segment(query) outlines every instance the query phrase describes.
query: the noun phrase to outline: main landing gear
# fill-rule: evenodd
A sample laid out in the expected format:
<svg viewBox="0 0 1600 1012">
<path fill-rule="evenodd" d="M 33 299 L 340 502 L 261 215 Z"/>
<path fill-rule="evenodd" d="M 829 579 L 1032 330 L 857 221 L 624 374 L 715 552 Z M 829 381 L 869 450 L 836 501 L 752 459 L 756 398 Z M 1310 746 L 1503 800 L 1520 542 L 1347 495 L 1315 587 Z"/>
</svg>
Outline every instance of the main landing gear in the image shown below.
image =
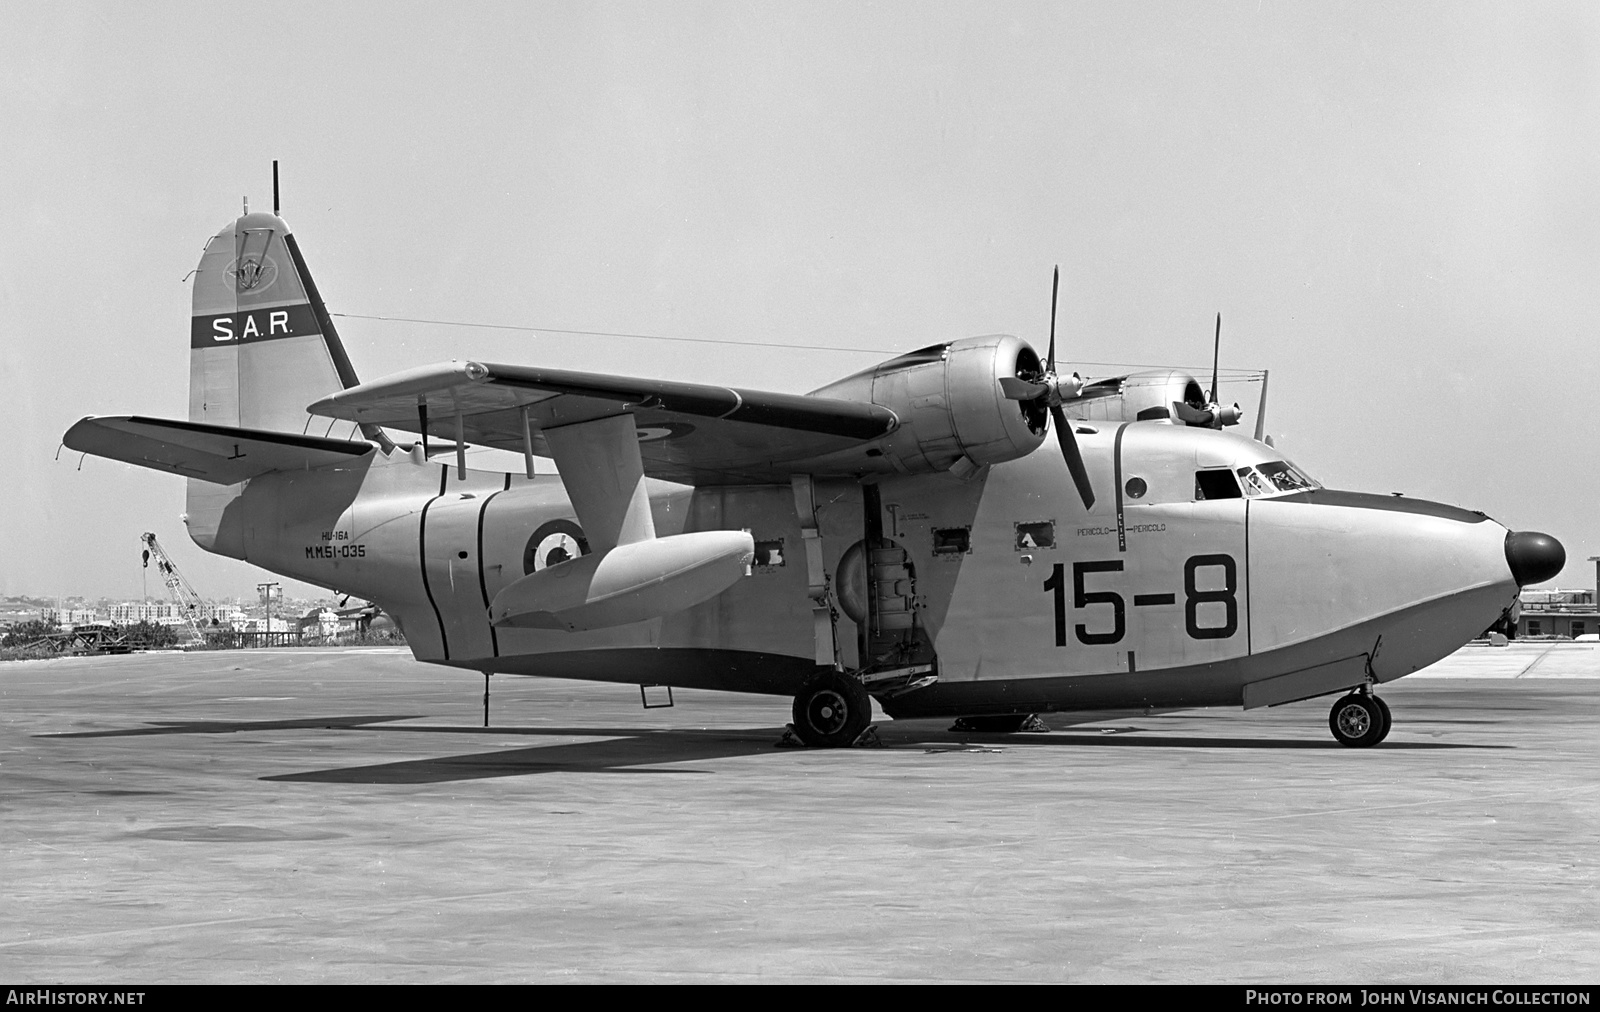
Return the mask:
<svg viewBox="0 0 1600 1012">
<path fill-rule="evenodd" d="M 793 730 L 803 743 L 812 747 L 845 747 L 853 744 L 869 726 L 871 719 L 871 698 L 859 679 L 832 669 L 821 669 L 796 696 L 793 705 Z"/>
<path fill-rule="evenodd" d="M 1392 725 L 1392 716 L 1386 703 L 1370 691 L 1360 690 L 1340 698 L 1332 707 L 1329 717 L 1329 725 L 1335 739 L 1344 746 L 1360 748 L 1376 745 L 1387 737 Z"/>
</svg>

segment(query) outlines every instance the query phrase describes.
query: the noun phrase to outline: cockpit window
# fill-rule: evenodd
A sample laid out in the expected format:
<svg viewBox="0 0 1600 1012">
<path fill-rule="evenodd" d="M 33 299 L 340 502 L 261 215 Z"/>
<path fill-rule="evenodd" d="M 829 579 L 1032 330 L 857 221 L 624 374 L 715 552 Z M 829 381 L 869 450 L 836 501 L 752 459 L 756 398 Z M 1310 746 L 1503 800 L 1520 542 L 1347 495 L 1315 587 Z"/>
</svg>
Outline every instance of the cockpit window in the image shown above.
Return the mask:
<svg viewBox="0 0 1600 1012">
<path fill-rule="evenodd" d="M 1252 497 L 1269 494 L 1275 490 L 1267 482 L 1265 478 L 1257 473 L 1254 468 L 1249 466 L 1237 468 L 1237 476 L 1246 496 Z"/>
<path fill-rule="evenodd" d="M 1288 461 L 1273 461 L 1259 464 L 1252 467 L 1241 467 L 1236 470 L 1246 496 L 1255 496 L 1304 491 L 1323 487 Z"/>
<path fill-rule="evenodd" d="M 1233 474 L 1225 469 L 1196 471 L 1195 500 L 1209 500 L 1241 498 L 1240 486 L 1235 482 Z"/>
</svg>

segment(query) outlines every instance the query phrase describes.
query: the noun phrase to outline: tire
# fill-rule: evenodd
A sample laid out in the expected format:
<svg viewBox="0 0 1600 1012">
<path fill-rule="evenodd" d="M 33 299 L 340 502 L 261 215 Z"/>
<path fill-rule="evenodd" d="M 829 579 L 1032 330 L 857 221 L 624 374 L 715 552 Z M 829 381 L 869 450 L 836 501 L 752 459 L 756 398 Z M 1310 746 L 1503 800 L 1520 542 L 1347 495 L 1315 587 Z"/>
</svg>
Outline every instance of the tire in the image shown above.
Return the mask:
<svg viewBox="0 0 1600 1012">
<path fill-rule="evenodd" d="M 871 723 L 871 698 L 859 679 L 831 669 L 819 673 L 795 698 L 792 711 L 794 732 L 808 746 L 826 748 L 850 746 Z"/>
<path fill-rule="evenodd" d="M 1375 702 L 1382 713 L 1383 720 L 1381 732 L 1376 742 L 1382 742 L 1387 738 L 1392 727 L 1392 714 L 1388 705 L 1383 699 L 1375 695 L 1369 697 Z"/>
<path fill-rule="evenodd" d="M 1371 747 L 1381 741 L 1387 731 L 1388 724 L 1382 704 L 1374 696 L 1352 693 L 1339 699 L 1332 707 L 1329 717 L 1329 726 L 1334 737 L 1339 743 L 1348 747 L 1359 748 Z"/>
</svg>

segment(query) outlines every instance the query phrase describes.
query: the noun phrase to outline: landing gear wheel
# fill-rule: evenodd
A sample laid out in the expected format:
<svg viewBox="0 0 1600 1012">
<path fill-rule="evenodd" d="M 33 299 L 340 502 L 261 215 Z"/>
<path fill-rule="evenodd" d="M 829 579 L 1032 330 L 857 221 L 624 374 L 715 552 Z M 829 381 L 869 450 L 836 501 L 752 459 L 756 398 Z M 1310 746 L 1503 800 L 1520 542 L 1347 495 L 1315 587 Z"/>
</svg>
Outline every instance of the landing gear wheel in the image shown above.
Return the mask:
<svg viewBox="0 0 1600 1012">
<path fill-rule="evenodd" d="M 843 747 L 851 745 L 869 725 L 871 720 L 871 699 L 865 688 L 859 680 L 834 670 L 824 670 L 808 683 L 795 698 L 793 706 L 793 725 L 795 732 L 806 745 L 813 747 Z"/>
<path fill-rule="evenodd" d="M 1382 698 L 1373 694 L 1369 697 L 1375 702 L 1382 713 L 1382 727 L 1377 742 L 1381 742 L 1387 738 L 1392 726 L 1392 715 L 1389 706 Z"/>
<path fill-rule="evenodd" d="M 1358 693 L 1351 693 L 1338 700 L 1332 707 L 1329 717 L 1329 725 L 1333 735 L 1342 745 L 1358 748 L 1370 747 L 1382 740 L 1388 730 L 1389 722 L 1386 718 L 1386 708 L 1376 697 Z"/>
</svg>

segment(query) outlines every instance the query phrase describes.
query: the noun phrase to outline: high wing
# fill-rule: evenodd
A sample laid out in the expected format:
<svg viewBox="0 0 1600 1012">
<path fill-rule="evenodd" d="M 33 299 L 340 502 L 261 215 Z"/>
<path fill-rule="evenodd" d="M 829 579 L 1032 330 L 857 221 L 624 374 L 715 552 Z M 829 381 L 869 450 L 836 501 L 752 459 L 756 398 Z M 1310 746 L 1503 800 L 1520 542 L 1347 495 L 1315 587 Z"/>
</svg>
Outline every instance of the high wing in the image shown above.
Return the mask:
<svg viewBox="0 0 1600 1012">
<path fill-rule="evenodd" d="M 787 483 L 796 471 L 849 474 L 872 469 L 865 455 L 846 452 L 890 434 L 900 425 L 896 413 L 880 405 L 835 398 L 745 390 L 720 386 L 491 363 L 451 362 L 409 370 L 343 390 L 315 403 L 310 409 L 318 415 L 381 425 L 518 452 L 552 455 L 540 431 L 627 413 L 634 417 L 645 474 L 692 485 Z"/>
<path fill-rule="evenodd" d="M 302 469 L 351 462 L 374 451 L 370 443 L 137 416 L 87 416 L 76 423 L 63 435 L 63 443 L 70 449 L 228 486 L 271 471 Z"/>
</svg>

